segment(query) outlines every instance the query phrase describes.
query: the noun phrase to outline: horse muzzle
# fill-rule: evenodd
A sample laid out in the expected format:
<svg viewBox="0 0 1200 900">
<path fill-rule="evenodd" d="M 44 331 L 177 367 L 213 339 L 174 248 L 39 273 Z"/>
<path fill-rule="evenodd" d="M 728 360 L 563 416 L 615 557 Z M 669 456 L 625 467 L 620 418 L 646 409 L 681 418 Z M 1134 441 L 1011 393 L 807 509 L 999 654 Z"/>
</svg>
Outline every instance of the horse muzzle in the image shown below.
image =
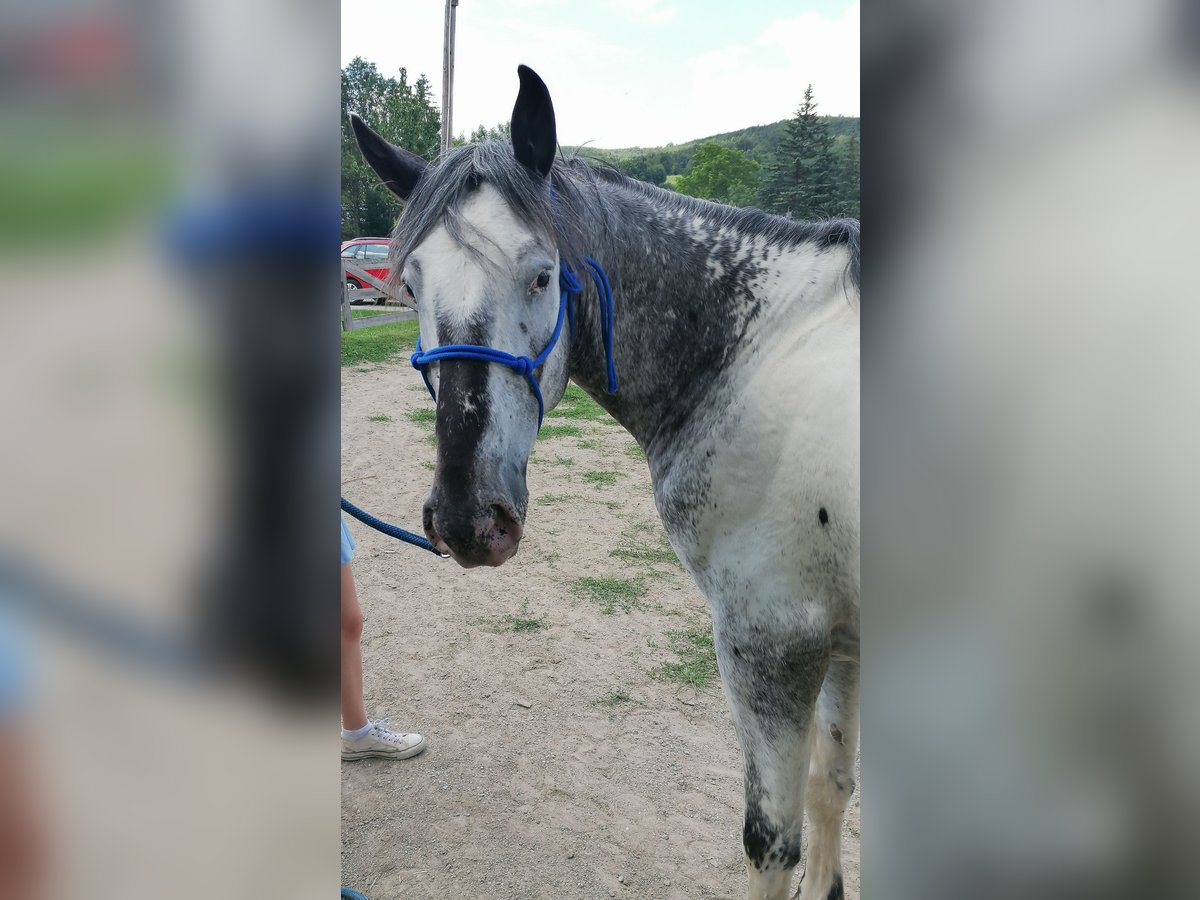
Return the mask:
<svg viewBox="0 0 1200 900">
<path fill-rule="evenodd" d="M 440 552 L 447 553 L 464 568 L 483 566 L 499 566 L 516 554 L 523 532 L 523 525 L 514 508 L 507 503 L 496 502 L 465 510 L 438 502 L 436 492 L 426 502 L 423 509 L 423 523 L 427 538 Z"/>
</svg>

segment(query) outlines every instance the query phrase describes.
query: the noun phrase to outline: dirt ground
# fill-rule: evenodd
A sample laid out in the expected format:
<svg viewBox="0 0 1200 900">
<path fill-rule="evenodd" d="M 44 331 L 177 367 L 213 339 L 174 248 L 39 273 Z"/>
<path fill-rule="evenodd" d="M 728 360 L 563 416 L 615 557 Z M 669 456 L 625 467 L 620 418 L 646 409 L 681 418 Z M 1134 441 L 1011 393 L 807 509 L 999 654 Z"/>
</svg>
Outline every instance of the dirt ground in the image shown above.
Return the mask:
<svg viewBox="0 0 1200 900">
<path fill-rule="evenodd" d="M 611 420 L 550 418 L 529 464 L 530 507 L 519 555 L 500 569 L 467 570 L 349 522 L 358 543 L 355 574 L 365 618 L 363 645 L 367 710 L 399 730 L 421 731 L 430 743 L 423 756 L 403 762 L 373 760 L 342 764 L 343 883 L 376 900 L 428 898 L 741 898 L 746 888 L 741 846 L 742 758 L 718 680 L 697 688 L 712 660 L 703 638 L 710 622 L 704 598 L 670 553 L 654 507 L 648 472 L 632 438 Z M 420 510 L 433 476 L 432 405 L 417 374 L 403 358 L 391 364 L 342 369 L 343 495 L 378 515 L 419 532 Z M 846 897 L 859 897 L 859 797 L 855 792 L 843 831 Z"/>
</svg>

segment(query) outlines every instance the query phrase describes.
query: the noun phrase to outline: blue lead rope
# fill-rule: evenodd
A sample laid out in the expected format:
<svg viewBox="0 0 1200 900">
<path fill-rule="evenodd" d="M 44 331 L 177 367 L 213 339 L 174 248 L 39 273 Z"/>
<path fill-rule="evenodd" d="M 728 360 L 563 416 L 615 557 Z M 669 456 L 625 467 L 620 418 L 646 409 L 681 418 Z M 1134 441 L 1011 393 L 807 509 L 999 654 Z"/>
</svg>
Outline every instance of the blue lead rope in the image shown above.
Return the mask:
<svg viewBox="0 0 1200 900">
<path fill-rule="evenodd" d="M 412 533 L 377 518 L 351 503 L 343 497 L 340 502 L 341 509 L 362 523 L 382 533 L 410 544 L 429 551 L 443 559 L 446 555 L 437 550 L 426 538 Z"/>
<path fill-rule="evenodd" d="M 510 368 L 526 378 L 537 401 L 539 410 L 538 427 L 540 431 L 544 415 L 544 403 L 539 383 L 534 373 L 548 358 L 560 337 L 565 316 L 568 320 L 570 331 L 574 334 L 574 298 L 582 294 L 582 284 L 568 266 L 563 264 L 560 270 L 560 306 L 554 331 L 544 349 L 533 359 L 480 345 L 454 344 L 440 346 L 428 351 L 422 350 L 419 336 L 411 360 L 412 366 L 419 371 L 432 398 L 436 401 L 436 395 L 428 374 L 428 365 L 446 359 L 470 359 L 502 365 Z M 618 384 L 613 357 L 613 301 L 611 287 L 603 268 L 591 257 L 583 257 L 599 295 L 602 334 L 605 351 L 609 393 L 616 393 Z"/>
</svg>

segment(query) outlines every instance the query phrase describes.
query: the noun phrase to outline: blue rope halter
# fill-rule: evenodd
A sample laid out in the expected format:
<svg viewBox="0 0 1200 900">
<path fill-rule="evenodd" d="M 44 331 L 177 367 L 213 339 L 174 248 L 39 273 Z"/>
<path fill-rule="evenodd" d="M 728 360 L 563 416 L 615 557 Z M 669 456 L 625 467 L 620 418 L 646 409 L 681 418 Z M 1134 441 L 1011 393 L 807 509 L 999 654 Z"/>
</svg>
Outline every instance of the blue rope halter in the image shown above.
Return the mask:
<svg viewBox="0 0 1200 900">
<path fill-rule="evenodd" d="M 524 356 L 515 356 L 504 351 L 481 345 L 455 344 L 440 346 L 428 351 L 422 350 L 419 336 L 411 360 L 412 366 L 420 372 L 431 396 L 436 401 L 436 395 L 428 374 L 428 366 L 445 359 L 470 359 L 502 365 L 510 368 L 526 378 L 537 400 L 539 410 L 538 427 L 540 431 L 544 415 L 544 403 L 539 383 L 534 373 L 546 361 L 560 338 L 564 317 L 568 319 L 570 332 L 574 334 L 574 298 L 582 294 L 582 283 L 565 263 L 560 268 L 560 306 L 554 331 L 545 347 L 534 359 Z M 583 257 L 599 295 L 601 323 L 608 379 L 608 394 L 617 392 L 617 379 L 613 357 L 613 301 L 611 287 L 603 268 L 591 257 Z"/>
</svg>

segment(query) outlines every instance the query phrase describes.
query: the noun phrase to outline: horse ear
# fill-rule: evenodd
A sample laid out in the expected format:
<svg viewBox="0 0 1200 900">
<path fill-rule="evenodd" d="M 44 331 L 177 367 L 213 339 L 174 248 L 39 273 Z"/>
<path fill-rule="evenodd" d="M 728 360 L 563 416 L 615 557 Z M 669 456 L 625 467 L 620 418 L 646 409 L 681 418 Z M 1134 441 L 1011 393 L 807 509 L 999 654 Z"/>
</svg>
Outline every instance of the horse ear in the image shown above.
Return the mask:
<svg viewBox="0 0 1200 900">
<path fill-rule="evenodd" d="M 373 130 L 356 114 L 350 112 L 349 117 L 356 140 L 366 161 L 390 190 L 403 200 L 407 200 L 428 165 L 424 159 L 410 152 L 389 143 Z"/>
<path fill-rule="evenodd" d="M 540 77 L 529 67 L 521 64 L 518 68 L 520 87 L 511 120 L 511 135 L 516 159 L 528 168 L 544 178 L 549 175 L 553 161 L 557 143 L 555 117 L 549 91 Z"/>
</svg>

